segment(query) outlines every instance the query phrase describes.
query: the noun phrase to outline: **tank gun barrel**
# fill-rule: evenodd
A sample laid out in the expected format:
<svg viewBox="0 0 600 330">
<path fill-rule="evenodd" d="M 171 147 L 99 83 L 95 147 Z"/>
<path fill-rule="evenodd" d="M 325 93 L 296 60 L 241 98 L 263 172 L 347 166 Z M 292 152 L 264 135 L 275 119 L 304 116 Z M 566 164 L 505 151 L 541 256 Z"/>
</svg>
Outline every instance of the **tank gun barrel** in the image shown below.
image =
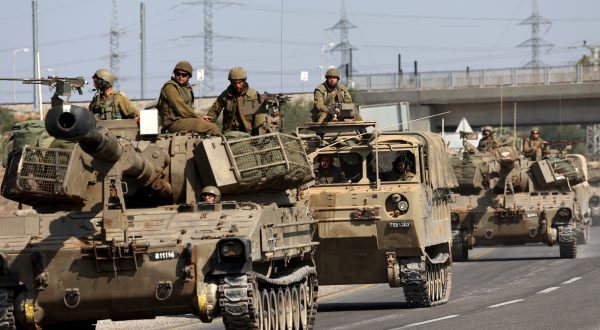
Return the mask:
<svg viewBox="0 0 600 330">
<path fill-rule="evenodd" d="M 50 109 L 45 120 L 46 129 L 50 135 L 56 138 L 79 143 L 83 150 L 94 157 L 109 162 L 116 161 L 121 157 L 122 149 L 114 135 L 106 129 L 101 127 L 97 127 L 95 118 L 87 109 L 77 106 L 71 106 L 69 111 L 63 111 L 70 106 L 61 106 Z"/>
</svg>

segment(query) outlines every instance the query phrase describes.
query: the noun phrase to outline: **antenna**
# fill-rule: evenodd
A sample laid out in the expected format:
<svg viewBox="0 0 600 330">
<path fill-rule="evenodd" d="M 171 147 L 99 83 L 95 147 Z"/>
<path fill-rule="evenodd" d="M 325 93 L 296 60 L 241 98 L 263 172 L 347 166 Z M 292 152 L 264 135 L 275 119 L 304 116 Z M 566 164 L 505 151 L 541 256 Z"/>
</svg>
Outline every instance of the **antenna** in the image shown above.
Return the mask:
<svg viewBox="0 0 600 330">
<path fill-rule="evenodd" d="M 552 23 L 552 22 L 544 18 L 539 15 L 538 3 L 537 0 L 532 0 L 532 15 L 527 18 L 518 24 L 521 25 L 531 25 L 531 38 L 521 43 L 516 47 L 530 47 L 532 54 L 532 59 L 522 67 L 538 68 L 545 65 L 539 58 L 539 52 L 541 47 L 552 47 L 552 44 L 544 40 L 539 37 L 539 29 L 541 24 L 549 25 L 547 29 L 549 29 Z"/>
</svg>

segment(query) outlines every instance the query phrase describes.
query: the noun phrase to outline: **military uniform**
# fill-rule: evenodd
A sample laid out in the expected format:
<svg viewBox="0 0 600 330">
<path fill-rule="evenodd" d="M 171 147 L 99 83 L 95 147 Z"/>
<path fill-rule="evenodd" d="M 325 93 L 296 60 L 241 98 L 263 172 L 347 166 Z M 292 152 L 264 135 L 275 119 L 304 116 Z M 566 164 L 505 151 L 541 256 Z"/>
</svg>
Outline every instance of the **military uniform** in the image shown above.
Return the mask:
<svg viewBox="0 0 600 330">
<path fill-rule="evenodd" d="M 123 92 L 117 91 L 111 91 L 109 96 L 107 96 L 101 93 L 97 93 L 93 98 L 89 106 L 89 110 L 102 120 L 113 119 L 132 119 L 139 116 L 139 112 Z"/>
<path fill-rule="evenodd" d="M 542 152 L 544 145 L 543 146 L 544 142 L 540 137 L 534 139 L 530 137 L 525 140 L 523 147 L 523 149 L 525 156 L 529 157 L 533 160 L 541 160 L 542 158 Z"/>
<path fill-rule="evenodd" d="M 211 117 L 214 122 L 223 111 L 223 132 L 232 131 L 239 131 L 248 133 L 255 135 L 267 133 L 265 124 L 267 120 L 265 113 L 258 113 L 261 103 L 259 93 L 254 89 L 250 87 L 245 82 L 244 88 L 240 95 L 236 97 L 234 89 L 231 85 L 219 95 L 209 110 L 207 116 Z"/>
<path fill-rule="evenodd" d="M 347 181 L 347 180 L 343 172 L 337 167 L 332 164 L 326 169 L 320 167 L 315 171 L 316 181 L 319 185 L 320 184 L 341 183 Z"/>
<path fill-rule="evenodd" d="M 415 176 L 415 174 L 408 170 L 407 170 L 402 173 L 401 173 L 397 171 L 392 171 L 388 176 L 387 180 L 390 181 L 411 181 Z"/>
<path fill-rule="evenodd" d="M 200 118 L 196 115 L 193 109 L 194 96 L 192 88 L 189 84 L 182 86 L 173 78 L 164 84 L 161 90 L 157 107 L 160 114 L 163 127 L 170 132 L 189 131 L 202 133 L 219 134 L 220 130 L 215 124 Z"/>
<path fill-rule="evenodd" d="M 477 149 L 482 152 L 488 152 L 493 150 L 497 148 L 497 144 L 494 140 L 494 139 L 491 135 L 487 137 L 486 136 L 482 137 L 479 141 Z"/>
<path fill-rule="evenodd" d="M 325 82 L 316 87 L 314 91 L 314 106 L 312 110 L 312 118 L 315 123 L 322 123 L 329 119 L 328 116 L 329 106 L 336 103 L 353 103 L 352 98 L 346 86 L 338 83 L 334 89 L 331 91 Z"/>
</svg>

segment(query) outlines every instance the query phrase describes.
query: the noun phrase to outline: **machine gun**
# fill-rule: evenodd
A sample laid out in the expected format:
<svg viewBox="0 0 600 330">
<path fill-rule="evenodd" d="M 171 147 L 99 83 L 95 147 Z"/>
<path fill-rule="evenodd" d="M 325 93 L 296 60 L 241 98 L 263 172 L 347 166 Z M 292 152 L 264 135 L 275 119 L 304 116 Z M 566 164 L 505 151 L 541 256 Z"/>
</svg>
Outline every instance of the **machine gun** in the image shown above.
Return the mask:
<svg viewBox="0 0 600 330">
<path fill-rule="evenodd" d="M 331 118 L 331 121 L 341 120 L 348 119 L 355 119 L 355 105 L 352 103 L 335 103 L 328 106 L 328 113 Z"/>
<path fill-rule="evenodd" d="M 49 76 L 46 78 L 35 79 L 13 78 L 0 78 L 0 81 L 20 81 L 24 84 L 40 84 L 49 86 L 50 90 L 54 90 L 54 94 L 52 98 L 52 107 L 62 105 L 64 101 L 58 97 L 63 96 L 67 98 L 67 103 L 72 90 L 77 90 L 79 95 L 83 95 L 82 87 L 88 83 L 81 77 L 76 77 L 72 78 L 68 77 L 63 77 Z"/>
<path fill-rule="evenodd" d="M 281 108 L 289 102 L 291 98 L 290 96 L 281 93 L 275 94 L 269 94 L 268 92 L 264 92 L 261 96 L 261 100 L 262 102 L 261 107 L 267 115 L 267 120 L 265 124 L 266 132 L 276 132 L 284 130 L 284 124 L 281 119 Z"/>
</svg>

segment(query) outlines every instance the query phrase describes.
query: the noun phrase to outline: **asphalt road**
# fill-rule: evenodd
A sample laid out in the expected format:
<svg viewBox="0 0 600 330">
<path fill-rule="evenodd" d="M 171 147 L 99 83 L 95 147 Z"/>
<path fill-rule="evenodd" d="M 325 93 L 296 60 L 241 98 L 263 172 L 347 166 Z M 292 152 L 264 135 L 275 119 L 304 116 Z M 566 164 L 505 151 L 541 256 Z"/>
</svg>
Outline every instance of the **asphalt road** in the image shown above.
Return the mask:
<svg viewBox="0 0 600 330">
<path fill-rule="evenodd" d="M 600 227 L 593 227 L 591 243 L 578 246 L 578 259 L 560 259 L 558 248 L 539 245 L 508 247 L 478 248 L 470 251 L 470 262 L 454 263 L 450 303 L 432 308 L 410 308 L 404 301 L 402 289 L 392 289 L 385 284 L 337 287 L 333 286 L 319 288 L 322 293 L 316 325 L 317 329 L 399 329 L 403 328 L 420 329 L 600 329 Z M 161 318 L 145 321 L 101 322 L 97 329 L 224 329 L 220 320 L 216 320 L 211 324 L 203 324 L 189 316 Z"/>
</svg>

